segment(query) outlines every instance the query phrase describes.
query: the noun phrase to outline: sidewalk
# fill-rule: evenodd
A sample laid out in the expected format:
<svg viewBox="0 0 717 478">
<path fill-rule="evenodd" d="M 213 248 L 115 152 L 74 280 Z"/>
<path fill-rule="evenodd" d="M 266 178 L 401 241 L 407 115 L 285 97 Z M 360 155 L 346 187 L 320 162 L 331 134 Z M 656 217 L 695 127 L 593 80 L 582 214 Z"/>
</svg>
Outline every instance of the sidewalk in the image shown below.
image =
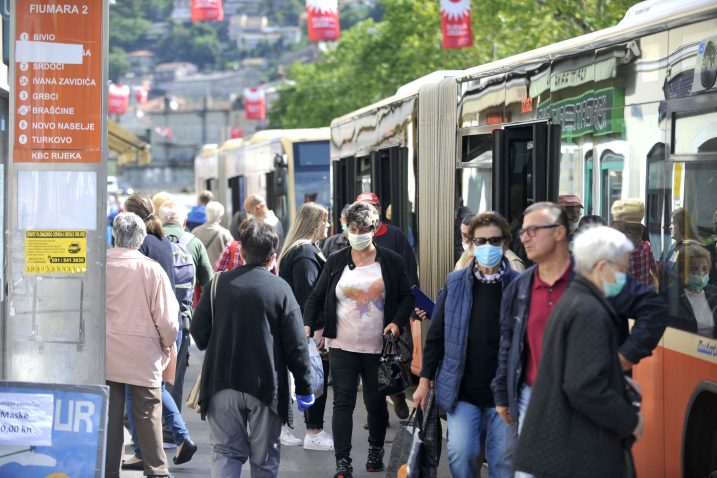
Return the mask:
<svg viewBox="0 0 717 478">
<path fill-rule="evenodd" d="M 315 451 L 308 451 L 300 447 L 282 447 L 279 477 L 284 478 L 331 478 L 335 472 L 335 460 L 333 452 Z M 170 467 L 170 471 L 175 478 L 210 478 L 210 456 L 208 426 L 202 421 L 197 413 L 183 405 L 182 412 L 193 441 L 198 445 L 199 449 L 190 462 L 179 466 L 173 465 L 172 458 L 176 452 L 175 448 L 165 449 Z M 353 446 L 352 455 L 354 462 L 354 478 L 383 478 L 386 473 L 369 473 L 365 471 L 365 464 L 368 448 L 368 431 L 362 428 L 367 418 L 361 393 L 359 393 L 354 414 Z M 189 366 L 186 377 L 184 390 L 186 395 L 200 370 L 203 353 L 192 346 Z M 385 447 L 385 464 L 390 456 L 393 437 L 397 429 L 398 421 L 389 403 L 390 427 L 387 431 L 387 440 L 391 440 Z M 445 441 L 438 474 L 439 478 L 450 478 L 448 468 Z M 303 418 L 295 409 L 295 436 L 303 438 L 305 431 Z M 330 387 L 325 417 L 327 431 L 331 432 L 332 398 L 332 391 Z M 144 473 L 140 471 L 122 471 L 122 478 L 141 478 Z M 130 456 L 132 449 L 129 445 L 125 447 L 126 458 Z M 248 462 L 244 468 L 246 476 L 250 474 Z M 124 443 L 130 443 L 127 435 Z M 487 476 L 484 469 L 482 475 Z M 445 436 L 445 421 L 443 427 Z"/>
</svg>

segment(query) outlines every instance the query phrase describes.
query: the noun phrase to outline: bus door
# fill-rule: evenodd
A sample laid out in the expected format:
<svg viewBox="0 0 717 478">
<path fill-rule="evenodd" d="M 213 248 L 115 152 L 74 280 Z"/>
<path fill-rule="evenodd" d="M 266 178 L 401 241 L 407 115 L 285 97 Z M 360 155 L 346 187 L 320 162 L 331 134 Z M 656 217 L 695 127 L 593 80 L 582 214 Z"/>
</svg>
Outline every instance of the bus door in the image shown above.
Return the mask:
<svg viewBox="0 0 717 478">
<path fill-rule="evenodd" d="M 341 158 L 340 160 L 331 162 L 332 174 L 332 202 L 333 206 L 332 215 L 332 221 L 334 233 L 341 231 L 339 217 L 344 205 L 352 203 L 355 198 L 355 194 L 353 194 L 353 187 L 355 172 L 355 157 L 351 157 Z"/>
<path fill-rule="evenodd" d="M 383 207 L 382 220 L 386 220 L 392 224 L 402 229 L 412 243 L 413 224 L 412 217 L 412 209 L 408 199 L 408 149 L 401 147 L 392 147 L 372 153 L 371 158 L 371 189 L 379 198 Z"/>
<path fill-rule="evenodd" d="M 243 209 L 243 203 L 246 197 L 246 193 L 244 175 L 238 175 L 228 179 L 229 199 L 233 213 Z"/>
<path fill-rule="evenodd" d="M 558 193 L 560 150 L 560 126 L 541 122 L 537 122 L 504 127 L 493 131 L 493 207 L 513 225 L 521 221 L 523 211 L 532 204 L 543 201 L 557 201 Z"/>
<path fill-rule="evenodd" d="M 277 153 L 274 158 L 274 170 L 265 173 L 266 177 L 266 195 L 267 207 L 274 212 L 281 222 L 286 232 L 290 225 L 290 220 L 288 202 L 288 161 L 287 156 Z"/>
</svg>

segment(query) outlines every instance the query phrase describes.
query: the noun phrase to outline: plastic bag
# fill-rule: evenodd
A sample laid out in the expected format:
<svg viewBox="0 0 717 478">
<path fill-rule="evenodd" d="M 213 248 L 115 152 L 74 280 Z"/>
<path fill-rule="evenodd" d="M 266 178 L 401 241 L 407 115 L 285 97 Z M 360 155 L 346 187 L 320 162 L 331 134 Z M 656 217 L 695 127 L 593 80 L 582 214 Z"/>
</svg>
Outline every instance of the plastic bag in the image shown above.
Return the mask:
<svg viewBox="0 0 717 478">
<path fill-rule="evenodd" d="M 308 344 L 310 360 L 311 384 L 312 392 L 315 398 L 319 398 L 323 394 L 325 377 L 324 376 L 323 362 L 320 354 L 317 348 L 316 344 L 312 338 L 308 338 Z"/>
</svg>

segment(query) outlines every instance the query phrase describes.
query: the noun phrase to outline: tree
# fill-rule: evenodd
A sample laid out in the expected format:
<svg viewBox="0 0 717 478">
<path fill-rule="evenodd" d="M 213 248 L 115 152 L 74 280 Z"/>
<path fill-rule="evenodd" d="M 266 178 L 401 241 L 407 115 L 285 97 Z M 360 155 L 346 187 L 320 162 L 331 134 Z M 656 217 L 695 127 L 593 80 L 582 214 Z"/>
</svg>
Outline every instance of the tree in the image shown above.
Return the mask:
<svg viewBox="0 0 717 478">
<path fill-rule="evenodd" d="M 293 83 L 281 90 L 269 114 L 271 127 L 315 127 L 328 125 L 332 119 L 393 94 L 402 85 L 436 70 L 465 69 L 615 24 L 634 0 L 521 0 L 487 1 L 472 0 L 472 25 L 475 45 L 471 48 L 442 50 L 439 1 L 417 0 L 383 0 L 384 15 L 382 21 L 364 20 L 343 33 L 340 40 L 330 47 L 318 63 L 307 65 L 294 64 L 289 70 L 288 77 Z"/>
<path fill-rule="evenodd" d="M 126 52 L 121 48 L 117 47 L 113 47 L 109 53 L 108 62 L 109 63 L 108 70 L 108 78 L 113 82 L 118 82 L 120 78 L 126 74 L 130 66 L 129 62 L 126 57 Z"/>
</svg>

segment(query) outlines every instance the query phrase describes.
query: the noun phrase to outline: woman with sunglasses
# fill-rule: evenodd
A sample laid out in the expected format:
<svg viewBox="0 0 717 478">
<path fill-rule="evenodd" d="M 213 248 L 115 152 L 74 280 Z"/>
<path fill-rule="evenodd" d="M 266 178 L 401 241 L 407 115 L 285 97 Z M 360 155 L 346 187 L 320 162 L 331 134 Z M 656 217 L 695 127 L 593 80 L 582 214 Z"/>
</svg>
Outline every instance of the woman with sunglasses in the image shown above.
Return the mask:
<svg viewBox="0 0 717 478">
<path fill-rule="evenodd" d="M 519 274 L 511 268 L 505 253 L 511 241 L 510 227 L 506 220 L 496 212 L 485 212 L 476 215 L 469 224 L 468 236 L 474 259 L 469 267 L 449 274 L 433 315 L 423 352 L 423 366 L 419 385 L 413 397 L 417 407 L 422 405 L 433 380 L 436 391 L 436 402 L 447 414 L 448 430 L 447 447 L 451 476 L 463 478 L 479 476 L 481 444 L 476 438 L 484 428 L 487 432 L 485 446 L 490 478 L 513 477 L 513 467 L 508 453 L 515 431 L 497 415 L 490 384 L 496 373 L 500 338 L 500 307 L 503 289 Z"/>
</svg>

